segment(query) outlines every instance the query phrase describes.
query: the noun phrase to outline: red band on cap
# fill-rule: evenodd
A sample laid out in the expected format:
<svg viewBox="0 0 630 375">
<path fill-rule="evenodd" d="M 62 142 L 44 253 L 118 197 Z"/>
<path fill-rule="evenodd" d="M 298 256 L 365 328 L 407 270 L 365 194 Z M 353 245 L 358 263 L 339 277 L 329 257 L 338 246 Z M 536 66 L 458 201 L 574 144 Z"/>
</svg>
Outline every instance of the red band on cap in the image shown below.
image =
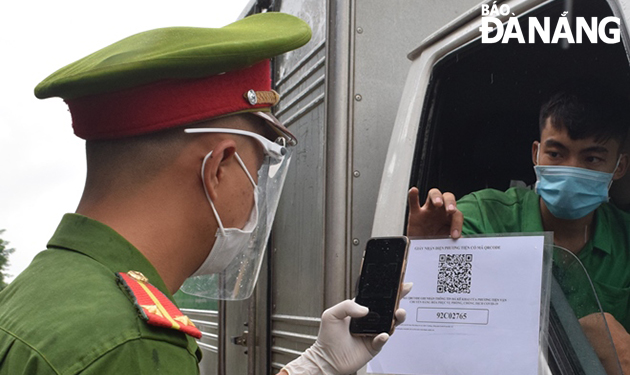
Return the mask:
<svg viewBox="0 0 630 375">
<path fill-rule="evenodd" d="M 262 91 L 271 91 L 270 65 L 268 59 L 248 68 L 213 76 L 196 79 L 170 79 L 121 91 L 66 100 L 72 116 L 74 132 L 78 137 L 88 140 L 121 138 L 163 130 L 244 110 L 269 107 L 269 104 L 251 105 L 243 95 L 249 90 Z"/>
</svg>

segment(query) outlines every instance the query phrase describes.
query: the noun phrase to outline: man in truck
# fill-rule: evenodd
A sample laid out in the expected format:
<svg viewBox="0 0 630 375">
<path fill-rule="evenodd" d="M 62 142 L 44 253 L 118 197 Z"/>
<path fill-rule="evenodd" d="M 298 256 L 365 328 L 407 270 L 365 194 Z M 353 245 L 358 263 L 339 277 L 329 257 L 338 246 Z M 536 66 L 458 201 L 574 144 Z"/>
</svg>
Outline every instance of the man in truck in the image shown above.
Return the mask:
<svg viewBox="0 0 630 375">
<path fill-rule="evenodd" d="M 522 188 L 511 188 L 504 192 L 492 189 L 486 189 L 469 194 L 457 201 L 453 195 L 431 188 L 424 203 L 420 207 L 419 192 L 414 186 L 409 192 L 409 213 L 407 235 L 413 236 L 449 235 L 455 239 L 468 234 L 481 234 L 554 231 L 554 245 L 562 247 L 576 255 L 584 266 L 593 282 L 624 371 L 630 373 L 630 237 L 630 215 L 608 202 L 608 191 L 612 183 L 624 176 L 628 167 L 628 156 L 622 150 L 628 127 L 627 103 L 604 88 L 582 86 L 557 92 L 540 108 L 539 121 L 540 139 L 532 144 L 531 154 L 537 180 L 534 190 Z M 606 368 L 612 373 L 616 361 L 605 348 L 606 334 L 599 329 L 597 310 L 583 300 L 585 293 L 567 297 Z"/>
<path fill-rule="evenodd" d="M 269 113 L 279 97 L 271 88 L 270 58 L 306 44 L 312 35 L 308 24 L 290 15 L 270 12 L 249 17 L 219 29 L 191 28 L 164 28 L 137 34 L 102 49 L 55 72 L 39 84 L 35 90 L 37 98 L 62 97 L 69 106 L 76 135 L 86 140 L 87 176 L 85 187 L 76 212 L 65 215 L 45 250 L 0 295 L 0 374 L 197 374 L 201 353 L 194 339 L 202 334 L 176 307 L 172 296 L 188 278 L 221 277 L 209 294 L 222 299 L 248 298 L 259 272 L 247 267 L 262 257 L 293 146 L 298 142 L 294 135 Z M 280 374 L 348 374 L 356 371 L 379 352 L 389 336 L 357 337 L 349 335 L 349 318 L 367 315 L 368 309 L 347 299 L 325 311 L 316 344 L 281 370 Z M 404 310 L 396 312 L 397 321 L 404 321 Z M 41 155 L 54 151 L 54 144 Z"/>
</svg>

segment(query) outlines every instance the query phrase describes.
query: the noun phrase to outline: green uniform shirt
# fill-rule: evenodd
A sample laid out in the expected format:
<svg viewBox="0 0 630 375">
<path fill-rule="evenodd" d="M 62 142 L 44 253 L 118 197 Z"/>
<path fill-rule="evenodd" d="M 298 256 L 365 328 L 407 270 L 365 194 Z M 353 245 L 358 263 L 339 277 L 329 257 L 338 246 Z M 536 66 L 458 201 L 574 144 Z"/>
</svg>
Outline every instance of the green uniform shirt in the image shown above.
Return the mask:
<svg viewBox="0 0 630 375">
<path fill-rule="evenodd" d="M 577 255 L 592 280 L 603 310 L 612 314 L 630 332 L 630 214 L 622 211 L 610 204 L 604 203 L 595 211 L 594 220 L 595 227 L 594 234 Z M 483 234 L 521 232 L 540 232 L 544 230 L 542 225 L 539 201 L 539 197 L 534 191 L 520 188 L 511 188 L 505 192 L 489 189 L 482 190 L 465 196 L 456 203 L 464 216 L 463 234 Z M 573 270 L 573 275 L 564 274 L 566 280 L 559 280 L 570 303 L 579 317 L 594 312 L 591 301 L 585 302 L 585 289 L 589 287 L 586 278 L 577 276 L 577 271 Z M 579 279 L 580 285 L 573 285 L 573 290 L 569 290 L 573 282 L 577 283 Z"/>
<path fill-rule="evenodd" d="M 141 319 L 128 294 L 116 281 L 116 272 L 141 271 L 154 286 L 172 300 L 173 298 L 155 269 L 135 247 L 106 225 L 77 214 L 66 214 L 48 245 L 48 249 L 38 254 L 28 268 L 15 279 L 0 295 L 0 375 L 86 374 L 152 374 L 199 374 L 198 365 L 201 355 L 194 339 L 177 330 L 151 326 Z"/>
</svg>

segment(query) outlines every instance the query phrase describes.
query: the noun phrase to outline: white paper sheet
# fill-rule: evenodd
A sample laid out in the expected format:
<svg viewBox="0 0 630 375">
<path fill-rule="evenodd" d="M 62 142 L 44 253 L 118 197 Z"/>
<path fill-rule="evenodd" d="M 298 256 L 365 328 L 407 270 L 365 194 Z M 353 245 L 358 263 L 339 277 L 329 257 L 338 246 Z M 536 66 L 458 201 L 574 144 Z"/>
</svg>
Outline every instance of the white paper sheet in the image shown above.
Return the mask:
<svg viewBox="0 0 630 375">
<path fill-rule="evenodd" d="M 406 322 L 399 326 L 384 348 L 368 365 L 367 373 L 384 374 L 454 375 L 532 375 L 538 372 L 541 284 L 544 241 L 544 236 L 519 236 L 515 237 L 497 237 L 427 240 L 411 240 L 405 280 L 414 282 L 412 292 L 399 303 L 407 312 Z"/>
</svg>

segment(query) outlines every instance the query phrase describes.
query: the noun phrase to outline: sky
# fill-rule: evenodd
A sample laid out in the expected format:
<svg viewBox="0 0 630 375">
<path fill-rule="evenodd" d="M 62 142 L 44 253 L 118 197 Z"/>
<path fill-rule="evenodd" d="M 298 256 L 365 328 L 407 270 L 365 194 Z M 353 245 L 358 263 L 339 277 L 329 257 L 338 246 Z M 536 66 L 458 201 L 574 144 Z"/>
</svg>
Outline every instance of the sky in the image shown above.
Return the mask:
<svg viewBox="0 0 630 375">
<path fill-rule="evenodd" d="M 221 27 L 235 21 L 248 4 L 249 0 L 113 0 L 98 2 L 80 0 L 26 1 L 3 1 L 0 7 L 0 110 L 0 230 L 6 230 L 0 237 L 16 251 L 9 257 L 8 282 L 26 268 L 36 254 L 44 249 L 64 213 L 76 211 L 85 180 L 85 162 L 84 141 L 74 136 L 66 104 L 59 98 L 41 100 L 34 98 L 33 89 L 38 83 L 58 69 L 110 44 L 133 34 L 155 28 L 172 26 Z"/>
</svg>

